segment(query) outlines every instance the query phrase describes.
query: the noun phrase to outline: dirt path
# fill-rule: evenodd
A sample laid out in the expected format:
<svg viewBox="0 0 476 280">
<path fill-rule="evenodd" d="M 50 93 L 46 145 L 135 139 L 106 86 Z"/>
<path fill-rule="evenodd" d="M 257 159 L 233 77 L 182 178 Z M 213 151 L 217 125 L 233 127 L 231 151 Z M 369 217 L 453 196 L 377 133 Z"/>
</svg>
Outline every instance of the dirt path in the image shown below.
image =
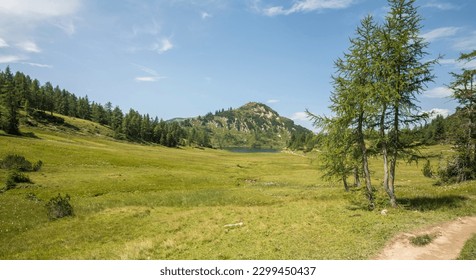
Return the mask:
<svg viewBox="0 0 476 280">
<path fill-rule="evenodd" d="M 474 217 L 465 217 L 452 221 L 444 223 L 410 233 L 404 233 L 400 234 L 393 239 L 375 259 L 378 260 L 452 260 L 457 258 L 466 241 L 476 233 L 476 216 Z M 415 246 L 410 243 L 410 238 L 424 234 L 435 235 L 436 237 L 431 243 L 425 246 Z"/>
</svg>

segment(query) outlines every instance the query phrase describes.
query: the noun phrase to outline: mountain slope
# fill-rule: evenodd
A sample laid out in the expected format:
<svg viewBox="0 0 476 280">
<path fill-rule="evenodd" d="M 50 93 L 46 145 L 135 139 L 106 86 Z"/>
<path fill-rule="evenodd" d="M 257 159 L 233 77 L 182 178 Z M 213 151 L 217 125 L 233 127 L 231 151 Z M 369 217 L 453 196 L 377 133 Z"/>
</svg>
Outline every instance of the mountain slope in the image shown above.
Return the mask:
<svg viewBox="0 0 476 280">
<path fill-rule="evenodd" d="M 211 145 L 218 148 L 231 147 L 266 148 L 285 148 L 293 133 L 311 133 L 308 129 L 295 124 L 292 120 L 281 116 L 275 111 L 268 106 L 260 103 L 250 102 L 237 109 L 231 109 L 218 111 L 214 114 L 210 113 L 205 116 L 196 118 L 183 122 L 183 125 L 191 127 L 191 130 L 205 130 L 209 136 Z"/>
</svg>

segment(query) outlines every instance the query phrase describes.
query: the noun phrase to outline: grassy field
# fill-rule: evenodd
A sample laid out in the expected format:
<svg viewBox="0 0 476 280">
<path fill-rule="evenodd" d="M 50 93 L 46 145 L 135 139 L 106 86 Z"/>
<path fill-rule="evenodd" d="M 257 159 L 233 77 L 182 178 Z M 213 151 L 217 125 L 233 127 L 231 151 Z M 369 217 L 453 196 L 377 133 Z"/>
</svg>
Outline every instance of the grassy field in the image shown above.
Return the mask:
<svg viewBox="0 0 476 280">
<path fill-rule="evenodd" d="M 105 129 L 83 121 L 67 119 L 77 130 L 22 128 L 29 137 L 13 137 L 0 134 L 0 158 L 11 153 L 21 154 L 34 163 L 41 159 L 44 164 L 40 171 L 28 173 L 34 184 L 24 184 L 0 194 L 0 259 L 342 259 L 368 259 L 375 255 L 393 235 L 401 231 L 414 229 L 456 217 L 476 214 L 476 182 L 447 186 L 433 186 L 435 180 L 422 177 L 422 162 L 419 166 L 402 163 L 398 167 L 397 194 L 401 207 L 397 209 L 388 209 L 386 195 L 379 189 L 377 196 L 379 203 L 376 211 L 366 211 L 362 206 L 363 198 L 359 192 L 345 193 L 340 185 L 322 181 L 317 167 L 318 161 L 316 154 L 298 155 L 288 153 L 246 154 L 207 149 L 182 148 L 178 149 L 118 142 L 95 134 Z M 70 196 L 76 216 L 52 221 L 48 220 L 45 204 L 59 194 Z M 438 155 L 449 147 L 432 147 L 426 152 Z M 0 169 L 0 187 L 4 185 L 8 171 Z M 373 175 L 375 186 L 381 177 L 378 172 Z M 389 210 L 386 216 L 379 213 L 385 207 Z M 374 158 L 372 164 L 379 167 L 380 161 Z"/>
</svg>

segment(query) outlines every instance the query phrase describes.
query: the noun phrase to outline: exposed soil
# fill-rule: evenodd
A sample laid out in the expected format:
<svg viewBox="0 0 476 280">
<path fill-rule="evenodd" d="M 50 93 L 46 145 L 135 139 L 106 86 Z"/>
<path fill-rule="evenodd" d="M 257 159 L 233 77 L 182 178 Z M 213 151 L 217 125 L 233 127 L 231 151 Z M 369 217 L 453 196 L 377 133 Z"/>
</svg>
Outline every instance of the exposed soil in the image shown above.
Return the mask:
<svg viewBox="0 0 476 280">
<path fill-rule="evenodd" d="M 401 233 L 391 240 L 379 255 L 373 259 L 380 260 L 453 260 L 458 257 L 466 241 L 476 233 L 476 216 L 474 217 L 463 217 L 453 221 L 447 222 L 410 233 Z M 419 246 L 413 245 L 410 241 L 412 237 L 420 236 L 426 234 L 436 237 L 430 243 L 424 246 Z"/>
</svg>

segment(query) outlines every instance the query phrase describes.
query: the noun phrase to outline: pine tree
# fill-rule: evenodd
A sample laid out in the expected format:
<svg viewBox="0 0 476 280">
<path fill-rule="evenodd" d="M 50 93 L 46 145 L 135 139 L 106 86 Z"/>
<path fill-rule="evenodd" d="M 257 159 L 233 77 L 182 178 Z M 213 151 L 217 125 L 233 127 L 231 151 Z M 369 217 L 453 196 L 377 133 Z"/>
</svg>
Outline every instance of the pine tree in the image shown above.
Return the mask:
<svg viewBox="0 0 476 280">
<path fill-rule="evenodd" d="M 8 66 L 3 74 L 0 85 L 0 126 L 6 133 L 11 134 L 20 134 L 19 125 L 19 97 L 16 93 L 14 82 L 14 79 L 9 67 Z"/>
</svg>

